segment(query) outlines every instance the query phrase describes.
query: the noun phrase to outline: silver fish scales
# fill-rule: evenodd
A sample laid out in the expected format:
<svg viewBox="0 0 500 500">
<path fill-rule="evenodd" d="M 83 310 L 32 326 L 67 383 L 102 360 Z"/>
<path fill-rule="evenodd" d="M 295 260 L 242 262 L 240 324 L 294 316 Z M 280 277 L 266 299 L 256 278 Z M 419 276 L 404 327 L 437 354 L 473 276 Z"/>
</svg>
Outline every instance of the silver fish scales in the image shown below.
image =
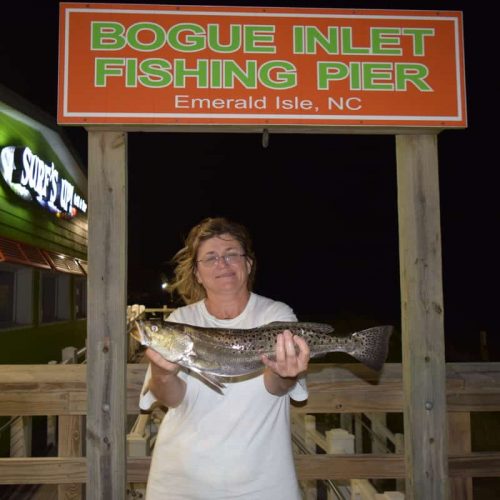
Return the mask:
<svg viewBox="0 0 500 500">
<path fill-rule="evenodd" d="M 260 327 L 249 329 L 231 329 L 209 328 L 160 320 L 137 320 L 131 334 L 137 341 L 161 354 L 167 360 L 178 364 L 197 373 L 208 382 L 218 387 L 223 387 L 221 379 L 239 377 L 259 372 L 264 368 L 260 355 L 264 354 L 273 360 L 277 335 L 287 330 L 305 339 L 309 346 L 312 358 L 332 352 L 345 352 L 367 366 L 375 370 L 381 369 L 387 357 L 389 339 L 392 332 L 392 326 L 377 326 L 347 335 L 333 335 L 334 327 L 324 323 L 302 322 L 274 322 Z"/>
</svg>

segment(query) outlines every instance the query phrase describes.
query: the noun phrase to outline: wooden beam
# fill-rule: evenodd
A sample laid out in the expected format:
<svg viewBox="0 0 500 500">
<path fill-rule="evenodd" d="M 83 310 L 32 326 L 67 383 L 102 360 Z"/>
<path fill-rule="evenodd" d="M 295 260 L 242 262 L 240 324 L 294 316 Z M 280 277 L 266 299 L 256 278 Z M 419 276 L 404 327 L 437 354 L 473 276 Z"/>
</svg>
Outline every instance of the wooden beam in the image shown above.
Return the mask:
<svg viewBox="0 0 500 500">
<path fill-rule="evenodd" d="M 388 454 L 328 455 L 298 455 L 294 456 L 299 480 L 328 479 L 348 479 L 352 478 L 369 479 L 385 478 L 392 479 L 405 478 L 405 457 L 397 454 Z M 0 458 L 0 484 L 59 484 L 84 483 L 87 478 L 87 459 L 83 457 L 78 458 L 44 457 L 40 458 L 28 457 L 26 458 Z M 469 454 L 455 454 L 449 457 L 450 477 L 500 477 L 500 452 L 477 452 Z M 151 457 L 128 457 L 127 462 L 127 482 L 146 483 Z"/>
<path fill-rule="evenodd" d="M 446 411 L 444 337 L 439 192 L 437 142 L 437 135 L 397 135 L 396 141 L 398 196 L 400 273 L 402 312 L 403 380 L 405 406 L 405 451 L 407 474 L 406 494 L 408 499 L 442 500 L 448 498 L 447 428 Z"/>
<path fill-rule="evenodd" d="M 127 134 L 122 132 L 103 132 L 91 131 L 89 135 L 89 163 L 88 182 L 89 190 L 88 292 L 87 377 L 88 396 L 87 439 L 88 474 L 87 499 L 125 498 L 126 488 L 126 370 L 127 350 L 126 327 L 127 249 Z"/>
<path fill-rule="evenodd" d="M 139 124 L 133 124 L 129 125 L 123 124 L 119 125 L 115 124 L 104 124 L 100 125 L 93 125 L 86 127 L 87 131 L 113 131 L 155 133 L 232 133 L 251 133 L 262 134 L 264 129 L 268 129 L 270 134 L 316 134 L 369 135 L 386 135 L 428 133 L 433 134 L 442 131 L 433 127 L 383 127 L 379 126 L 375 127 L 371 126 L 362 127 L 358 125 L 356 127 L 323 125 L 283 125 L 269 124 L 265 125 L 235 124 L 226 125 L 220 124 L 214 126 L 213 124 L 201 125 L 168 125 L 160 124 L 156 125 L 148 124 L 143 125 Z"/>
<path fill-rule="evenodd" d="M 308 375 L 309 398 L 307 402 L 293 407 L 292 412 L 300 413 L 402 412 L 404 407 L 401 364 L 386 364 L 376 381 L 361 364 L 313 364 Z M 0 416 L 20 415 L 85 415 L 87 411 L 86 365 L 0 365 Z M 491 363 L 447 363 L 447 412 L 471 412 L 500 411 L 500 362 Z M 127 369 L 127 415 L 139 414 L 138 401 L 147 364 L 128 364 Z"/>
<path fill-rule="evenodd" d="M 0 458 L 0 484 L 55 484 L 84 483 L 87 479 L 87 459 L 83 457 L 74 458 L 48 457 L 39 458 L 29 457 L 27 458 Z"/>
</svg>

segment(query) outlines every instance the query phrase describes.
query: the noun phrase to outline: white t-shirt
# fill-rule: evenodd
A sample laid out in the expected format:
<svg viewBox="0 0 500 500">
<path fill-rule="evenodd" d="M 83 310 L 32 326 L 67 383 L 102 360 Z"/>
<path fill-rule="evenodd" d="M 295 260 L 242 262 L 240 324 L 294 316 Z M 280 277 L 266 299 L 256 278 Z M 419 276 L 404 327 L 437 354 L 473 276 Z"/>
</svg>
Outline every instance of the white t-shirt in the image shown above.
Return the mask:
<svg viewBox="0 0 500 500">
<path fill-rule="evenodd" d="M 307 389 L 303 378 L 284 396 L 274 396 L 266 390 L 262 374 L 243 381 L 227 382 L 222 395 L 198 379 L 181 370 L 179 374 L 187 383 L 186 395 L 178 407 L 169 409 L 160 427 L 156 441 L 148 481 L 146 500 L 297 500 L 301 499 L 294 467 L 290 431 L 289 398 L 303 402 L 307 397 Z M 210 315 L 202 301 L 175 310 L 168 319 L 172 321 L 206 327 L 237 328 L 249 329 L 275 321 L 297 321 L 292 309 L 285 304 L 252 293 L 245 309 L 238 317 L 228 320 L 221 320 Z M 156 399 L 149 391 L 141 396 L 140 409 L 149 409 Z M 149 368 L 144 383 L 146 389 L 150 376 Z"/>
</svg>

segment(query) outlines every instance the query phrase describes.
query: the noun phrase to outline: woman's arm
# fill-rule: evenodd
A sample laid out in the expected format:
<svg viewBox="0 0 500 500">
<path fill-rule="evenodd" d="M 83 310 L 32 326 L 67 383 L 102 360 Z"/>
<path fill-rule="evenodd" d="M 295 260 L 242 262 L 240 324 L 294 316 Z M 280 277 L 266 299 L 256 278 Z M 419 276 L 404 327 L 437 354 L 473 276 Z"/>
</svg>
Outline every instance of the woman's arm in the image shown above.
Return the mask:
<svg viewBox="0 0 500 500">
<path fill-rule="evenodd" d="M 177 375 L 180 369 L 179 365 L 170 362 L 166 360 L 158 353 L 148 348 L 146 351 L 146 355 L 150 361 L 151 371 L 151 377 L 149 383 L 149 389 L 157 399 L 161 403 L 169 408 L 173 408 L 180 405 L 186 393 L 186 383 L 181 379 Z"/>
<path fill-rule="evenodd" d="M 286 394 L 295 384 L 299 375 L 307 370 L 310 355 L 310 351 L 306 341 L 302 338 L 298 336 L 293 336 L 291 332 L 287 330 L 277 336 L 276 349 L 276 361 L 270 360 L 267 356 L 263 355 L 261 359 L 266 367 L 264 374 L 264 383 L 266 388 L 271 394 L 279 396 Z"/>
</svg>

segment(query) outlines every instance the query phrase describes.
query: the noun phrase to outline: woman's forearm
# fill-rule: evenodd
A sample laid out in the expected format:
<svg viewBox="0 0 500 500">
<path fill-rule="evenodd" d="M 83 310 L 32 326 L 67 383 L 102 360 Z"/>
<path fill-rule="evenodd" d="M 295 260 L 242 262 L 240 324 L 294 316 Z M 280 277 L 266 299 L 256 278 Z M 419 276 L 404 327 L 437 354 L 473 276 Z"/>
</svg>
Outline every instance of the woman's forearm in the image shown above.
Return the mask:
<svg viewBox="0 0 500 500">
<path fill-rule="evenodd" d="M 282 377 L 275 373 L 270 369 L 266 368 L 264 375 L 264 383 L 267 390 L 270 393 L 277 396 L 281 396 L 287 394 L 291 388 L 295 385 L 297 381 L 297 377 Z"/>
<path fill-rule="evenodd" d="M 160 374 L 152 375 L 149 384 L 149 390 L 153 393 L 157 400 L 167 407 L 172 408 L 179 406 L 184 398 L 186 391 L 186 383 L 175 374 L 160 375 Z"/>
</svg>

